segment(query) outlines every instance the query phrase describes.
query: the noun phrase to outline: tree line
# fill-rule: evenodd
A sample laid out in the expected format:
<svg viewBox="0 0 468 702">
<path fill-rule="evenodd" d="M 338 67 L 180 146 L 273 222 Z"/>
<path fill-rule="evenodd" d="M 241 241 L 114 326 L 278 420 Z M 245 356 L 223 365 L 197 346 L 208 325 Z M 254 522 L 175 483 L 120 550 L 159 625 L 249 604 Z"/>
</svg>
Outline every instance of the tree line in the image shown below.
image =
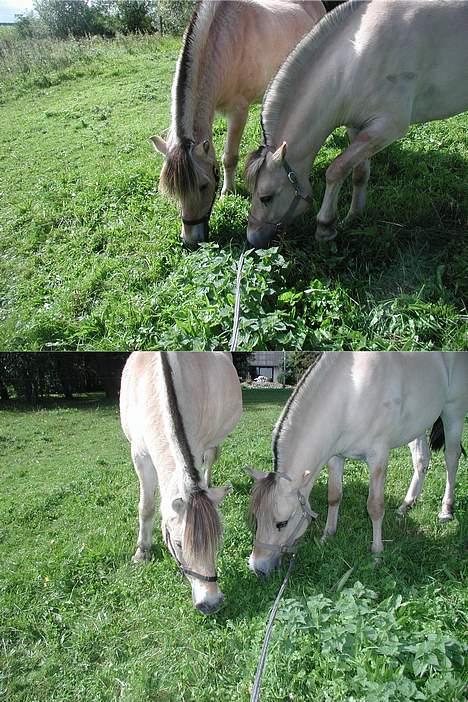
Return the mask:
<svg viewBox="0 0 468 702">
<path fill-rule="evenodd" d="M 129 353 L 125 352 L 25 352 L 23 353 L 0 353 L 0 399 L 4 401 L 15 399 L 34 404 L 51 395 L 72 399 L 75 395 L 98 392 L 104 393 L 107 398 L 114 399 L 118 397 L 122 371 Z M 286 359 L 286 384 L 294 385 L 307 367 L 313 362 L 317 354 L 309 352 L 288 352 Z M 239 352 L 231 355 L 241 381 L 252 377 L 252 354 Z"/>
<path fill-rule="evenodd" d="M 59 39 L 76 38 L 93 35 L 111 37 L 119 33 L 152 33 L 156 32 L 175 34 L 182 33 L 194 8 L 194 0 L 34 0 L 33 12 L 16 15 L 16 30 L 22 38 L 51 36 Z"/>
</svg>

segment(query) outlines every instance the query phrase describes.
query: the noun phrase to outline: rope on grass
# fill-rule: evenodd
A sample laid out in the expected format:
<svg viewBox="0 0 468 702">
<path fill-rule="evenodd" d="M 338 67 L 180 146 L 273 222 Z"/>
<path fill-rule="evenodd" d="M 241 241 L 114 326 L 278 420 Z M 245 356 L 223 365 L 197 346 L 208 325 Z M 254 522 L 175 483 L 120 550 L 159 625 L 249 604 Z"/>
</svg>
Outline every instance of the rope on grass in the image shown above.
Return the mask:
<svg viewBox="0 0 468 702">
<path fill-rule="evenodd" d="M 270 613 L 259 660 L 257 667 L 254 683 L 251 694 L 250 702 L 258 702 L 260 694 L 261 684 L 264 669 L 273 625 L 280 602 L 287 585 L 295 563 L 296 554 L 294 552 L 290 559 L 288 569 L 286 573 L 281 586 L 271 610 Z"/>
<path fill-rule="evenodd" d="M 230 343 L 230 351 L 233 352 L 237 349 L 239 331 L 240 313 L 240 289 L 242 273 L 244 262 L 247 243 L 245 241 L 238 264 L 235 292 L 234 315 L 232 333 Z"/>
</svg>

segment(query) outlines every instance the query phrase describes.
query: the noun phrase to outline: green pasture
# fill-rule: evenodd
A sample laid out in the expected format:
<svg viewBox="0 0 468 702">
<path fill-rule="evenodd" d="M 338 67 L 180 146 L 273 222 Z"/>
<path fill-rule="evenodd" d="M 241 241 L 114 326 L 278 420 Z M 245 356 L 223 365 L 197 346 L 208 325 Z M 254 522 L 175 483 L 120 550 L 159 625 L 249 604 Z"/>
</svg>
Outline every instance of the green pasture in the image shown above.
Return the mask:
<svg viewBox="0 0 468 702">
<path fill-rule="evenodd" d="M 211 242 L 192 254 L 181 249 L 178 207 L 156 192 L 162 158 L 155 153 L 147 137 L 164 131 L 170 123 L 170 88 L 181 40 L 169 38 L 129 37 L 62 42 L 53 40 L 15 41 L 0 37 L 0 348 L 5 349 L 194 349 L 226 348 L 230 335 L 236 267 L 245 233 L 250 200 L 240 171 L 236 194 L 216 203 L 212 217 Z M 297 220 L 272 250 L 248 255 L 242 290 L 240 347 L 246 349 L 287 348 L 342 349 L 457 349 L 466 347 L 467 249 L 468 192 L 466 187 L 468 118 L 466 114 L 444 121 L 413 127 L 407 137 L 374 158 L 366 215 L 351 229 L 341 232 L 335 242 L 318 244 L 314 239 L 314 217 L 323 194 L 325 168 L 347 143 L 343 129 L 327 139 L 313 170 L 315 209 Z M 241 167 L 248 151 L 260 144 L 259 106 L 253 108 L 242 146 Z M 215 122 L 214 139 L 220 156 L 226 128 L 221 118 Z M 348 184 L 341 197 L 341 214 L 346 212 L 351 192 Z"/>
<path fill-rule="evenodd" d="M 231 481 L 235 489 L 222 506 L 226 534 L 219 560 L 220 585 L 226 597 L 225 607 L 215 616 L 204 618 L 192 607 L 189 585 L 180 577 L 156 527 L 152 563 L 138 568 L 130 564 L 136 541 L 138 491 L 127 444 L 120 430 L 117 406 L 94 396 L 68 403 L 51 401 L 34 410 L 17 404 L 4 404 L 1 412 L 0 515 L 0 699 L 10 702 L 148 702 L 241 702 L 247 701 L 256 666 L 267 616 L 285 570 L 263 583 L 248 571 L 246 561 L 253 541 L 245 520 L 250 482 L 242 469 L 249 464 L 266 470 L 271 466 L 270 433 L 289 391 L 244 390 L 244 414 L 237 428 L 224 444 L 222 456 L 214 471 L 214 484 Z M 411 477 L 409 452 L 406 448 L 393 452 L 386 491 L 385 554 L 379 567 L 370 556 L 371 526 L 366 514 L 367 471 L 363 463 L 349 461 L 345 470 L 345 488 L 338 534 L 323 547 L 317 542 L 326 518 L 326 474 L 321 475 L 310 500 L 319 517 L 302 540 L 298 560 L 276 623 L 262 690 L 262 702 L 312 699 L 316 702 L 399 702 L 416 700 L 459 702 L 463 697 L 466 620 L 466 458 L 460 466 L 455 520 L 442 526 L 436 518 L 445 482 L 442 457 L 434 456 L 420 504 L 401 522 L 394 515 Z"/>
</svg>

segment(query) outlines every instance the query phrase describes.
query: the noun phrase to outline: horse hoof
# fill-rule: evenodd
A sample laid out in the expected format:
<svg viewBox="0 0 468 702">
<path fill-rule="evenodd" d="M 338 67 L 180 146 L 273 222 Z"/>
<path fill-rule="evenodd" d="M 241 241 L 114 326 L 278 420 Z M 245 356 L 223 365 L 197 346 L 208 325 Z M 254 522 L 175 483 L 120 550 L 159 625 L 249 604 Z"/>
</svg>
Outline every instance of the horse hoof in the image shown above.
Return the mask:
<svg viewBox="0 0 468 702">
<path fill-rule="evenodd" d="M 139 548 L 135 553 L 133 557 L 132 558 L 132 563 L 136 565 L 140 565 L 140 564 L 148 562 L 150 560 L 151 556 L 150 552 L 147 550 L 143 550 Z"/>
<path fill-rule="evenodd" d="M 438 519 L 440 523 L 446 523 L 453 520 L 453 514 L 448 512 L 440 512 L 438 516 Z"/>
<path fill-rule="evenodd" d="M 337 232 L 336 227 L 332 226 L 328 226 L 317 223 L 317 229 L 316 227 L 315 237 L 317 241 L 328 241 L 332 240 L 337 237 Z"/>
</svg>

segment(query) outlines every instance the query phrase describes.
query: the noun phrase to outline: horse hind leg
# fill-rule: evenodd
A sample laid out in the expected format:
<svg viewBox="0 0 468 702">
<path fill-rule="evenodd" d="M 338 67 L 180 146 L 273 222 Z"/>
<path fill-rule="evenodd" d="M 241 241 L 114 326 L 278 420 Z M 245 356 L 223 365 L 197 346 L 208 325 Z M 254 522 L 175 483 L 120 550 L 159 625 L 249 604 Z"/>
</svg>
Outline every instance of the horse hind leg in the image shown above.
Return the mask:
<svg viewBox="0 0 468 702">
<path fill-rule="evenodd" d="M 408 510 L 414 506 L 421 493 L 430 462 L 430 452 L 425 433 L 408 444 L 412 455 L 413 467 L 413 476 L 405 497 L 402 503 L 397 510 L 397 515 L 404 516 Z"/>
<path fill-rule="evenodd" d="M 328 537 L 336 533 L 339 509 L 342 498 L 342 482 L 344 463 L 344 459 L 340 457 L 336 456 L 328 460 L 328 505 L 327 520 L 321 540 L 323 544 Z"/>
<path fill-rule="evenodd" d="M 441 510 L 438 515 L 439 521 L 444 522 L 452 520 L 455 500 L 454 495 L 455 486 L 459 460 L 462 452 L 461 445 L 461 438 L 463 430 L 463 420 L 458 417 L 452 418 L 446 413 L 442 413 L 441 416 L 445 438 L 445 451 L 444 451 L 446 467 L 446 486 L 442 502 Z"/>
<path fill-rule="evenodd" d="M 134 467 L 138 477 L 140 485 L 139 518 L 139 531 L 136 551 L 132 559 L 134 563 L 138 563 L 149 560 L 151 556 L 151 551 L 154 515 L 155 511 L 155 493 L 157 485 L 157 474 L 153 463 L 148 453 L 144 453 L 132 447 L 132 456 Z"/>
<path fill-rule="evenodd" d="M 235 177 L 239 154 L 239 146 L 248 116 L 248 105 L 247 101 L 242 101 L 229 113 L 227 118 L 228 128 L 227 135 L 223 157 L 223 165 L 224 173 L 223 186 L 221 196 L 225 195 L 229 192 L 235 192 Z"/>
</svg>

